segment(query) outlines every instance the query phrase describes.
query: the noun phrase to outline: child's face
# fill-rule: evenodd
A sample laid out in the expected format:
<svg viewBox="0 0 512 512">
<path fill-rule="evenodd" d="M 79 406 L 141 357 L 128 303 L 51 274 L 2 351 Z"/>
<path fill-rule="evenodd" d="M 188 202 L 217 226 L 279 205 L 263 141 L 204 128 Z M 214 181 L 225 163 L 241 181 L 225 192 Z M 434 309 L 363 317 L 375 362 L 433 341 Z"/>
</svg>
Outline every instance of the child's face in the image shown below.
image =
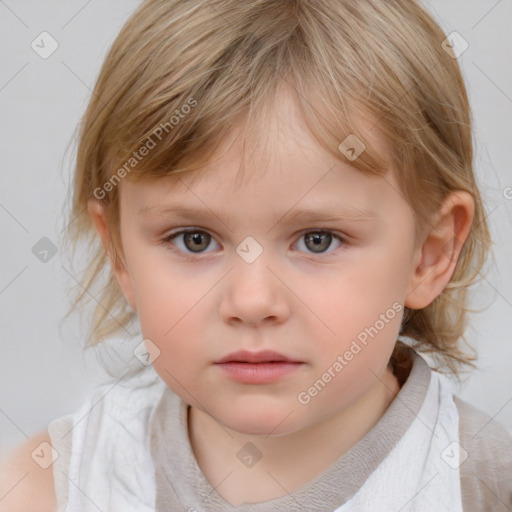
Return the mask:
<svg viewBox="0 0 512 512">
<path fill-rule="evenodd" d="M 137 310 L 143 336 L 159 347 L 160 354 L 153 364 L 160 376 L 176 393 L 229 428 L 248 434 L 284 434 L 304 428 L 343 410 L 372 389 L 390 371 L 386 367 L 396 341 L 416 260 L 413 211 L 401 196 L 394 175 L 389 172 L 385 179 L 368 177 L 330 155 L 305 131 L 292 102 L 283 102 L 267 132 L 275 150 L 267 172 L 248 179 L 251 167 L 248 163 L 242 184 L 235 179 L 242 158 L 238 144 L 209 166 L 207 174 L 193 185 L 186 174 L 139 183 L 125 181 L 120 184 L 121 235 L 128 271 L 118 270 L 118 277 L 127 298 Z M 240 349 L 254 352 L 270 349 L 301 363 L 285 367 L 281 376 L 271 372 L 267 382 L 258 369 L 254 382 L 242 381 L 215 362 Z M 201 216 L 182 217 L 175 213 L 156 215 L 140 212 L 147 208 L 163 209 L 183 206 L 204 211 Z M 364 220 L 328 220 L 329 216 L 356 209 L 370 209 L 375 215 Z M 294 214 L 306 209 L 325 216 L 325 220 L 292 219 Z M 173 233 L 194 227 L 195 236 L 178 235 L 173 241 L 162 241 Z M 321 229 L 333 234 L 316 234 Z"/>
</svg>

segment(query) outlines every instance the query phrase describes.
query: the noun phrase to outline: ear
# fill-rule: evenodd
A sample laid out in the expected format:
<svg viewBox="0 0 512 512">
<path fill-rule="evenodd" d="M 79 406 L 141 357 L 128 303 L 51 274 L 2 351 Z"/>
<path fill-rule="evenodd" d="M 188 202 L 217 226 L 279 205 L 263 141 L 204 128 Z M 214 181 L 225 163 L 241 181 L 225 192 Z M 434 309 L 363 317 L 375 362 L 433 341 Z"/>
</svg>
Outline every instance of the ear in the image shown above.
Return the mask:
<svg viewBox="0 0 512 512">
<path fill-rule="evenodd" d="M 469 235 L 474 216 L 474 202 L 472 197 L 468 192 L 457 190 L 449 195 L 443 202 L 430 231 L 422 244 L 415 252 L 414 267 L 404 305 L 411 309 L 421 309 L 427 306 L 439 296 L 449 282 L 454 272 L 464 243 Z"/>
<path fill-rule="evenodd" d="M 136 304 L 130 277 L 129 273 L 119 257 L 114 253 L 114 249 L 111 243 L 111 239 L 106 220 L 105 207 L 104 203 L 92 197 L 88 202 L 88 212 L 95 227 L 102 241 L 103 246 L 110 259 L 113 270 L 120 287 L 126 299 L 132 308 L 136 311 Z"/>
</svg>

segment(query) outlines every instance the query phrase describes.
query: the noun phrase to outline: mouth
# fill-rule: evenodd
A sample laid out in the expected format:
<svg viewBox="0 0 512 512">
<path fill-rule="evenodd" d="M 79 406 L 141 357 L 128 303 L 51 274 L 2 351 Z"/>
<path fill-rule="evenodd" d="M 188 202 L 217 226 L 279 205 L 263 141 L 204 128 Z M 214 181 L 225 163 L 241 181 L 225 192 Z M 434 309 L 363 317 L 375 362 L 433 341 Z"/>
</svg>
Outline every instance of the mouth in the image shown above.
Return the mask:
<svg viewBox="0 0 512 512">
<path fill-rule="evenodd" d="M 262 384 L 271 383 L 281 379 L 297 371 L 304 363 L 304 362 L 293 359 L 273 351 L 262 351 L 257 353 L 245 351 L 240 351 L 228 355 L 215 363 L 230 378 L 241 383 L 252 384 Z"/>
</svg>

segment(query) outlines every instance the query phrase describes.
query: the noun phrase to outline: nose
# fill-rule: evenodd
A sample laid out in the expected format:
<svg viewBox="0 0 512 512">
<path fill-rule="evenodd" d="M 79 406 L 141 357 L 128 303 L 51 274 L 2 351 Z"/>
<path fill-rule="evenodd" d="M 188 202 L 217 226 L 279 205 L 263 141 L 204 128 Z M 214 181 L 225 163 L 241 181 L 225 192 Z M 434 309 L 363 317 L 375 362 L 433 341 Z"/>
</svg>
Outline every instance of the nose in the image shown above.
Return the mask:
<svg viewBox="0 0 512 512">
<path fill-rule="evenodd" d="M 228 275 L 224 283 L 223 295 L 220 307 L 221 318 L 227 323 L 234 324 L 238 323 L 256 326 L 267 324 L 278 324 L 284 322 L 289 317 L 289 290 L 280 278 L 277 266 L 261 255 L 255 262 L 248 263 L 241 258 L 235 259 L 234 268 Z"/>
</svg>

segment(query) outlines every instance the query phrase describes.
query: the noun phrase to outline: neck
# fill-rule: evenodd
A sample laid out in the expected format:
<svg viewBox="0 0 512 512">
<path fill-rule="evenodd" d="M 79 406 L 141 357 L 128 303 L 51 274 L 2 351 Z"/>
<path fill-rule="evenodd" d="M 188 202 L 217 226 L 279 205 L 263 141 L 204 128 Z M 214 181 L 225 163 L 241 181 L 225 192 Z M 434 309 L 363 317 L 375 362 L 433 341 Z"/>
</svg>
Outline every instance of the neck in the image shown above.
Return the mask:
<svg viewBox="0 0 512 512">
<path fill-rule="evenodd" d="M 335 415 L 301 430 L 282 436 L 250 436 L 226 428 L 206 413 L 194 407 L 189 408 L 188 428 L 191 446 L 199 466 L 206 478 L 224 500 L 234 506 L 244 503 L 254 503 L 274 499 L 294 491 L 313 479 L 324 471 L 359 441 L 376 425 L 400 390 L 400 386 L 395 374 L 388 368 L 380 380 L 359 400 Z M 265 455 L 254 466 L 245 467 L 241 464 L 233 464 L 233 459 L 246 443 L 253 443 Z"/>
</svg>

